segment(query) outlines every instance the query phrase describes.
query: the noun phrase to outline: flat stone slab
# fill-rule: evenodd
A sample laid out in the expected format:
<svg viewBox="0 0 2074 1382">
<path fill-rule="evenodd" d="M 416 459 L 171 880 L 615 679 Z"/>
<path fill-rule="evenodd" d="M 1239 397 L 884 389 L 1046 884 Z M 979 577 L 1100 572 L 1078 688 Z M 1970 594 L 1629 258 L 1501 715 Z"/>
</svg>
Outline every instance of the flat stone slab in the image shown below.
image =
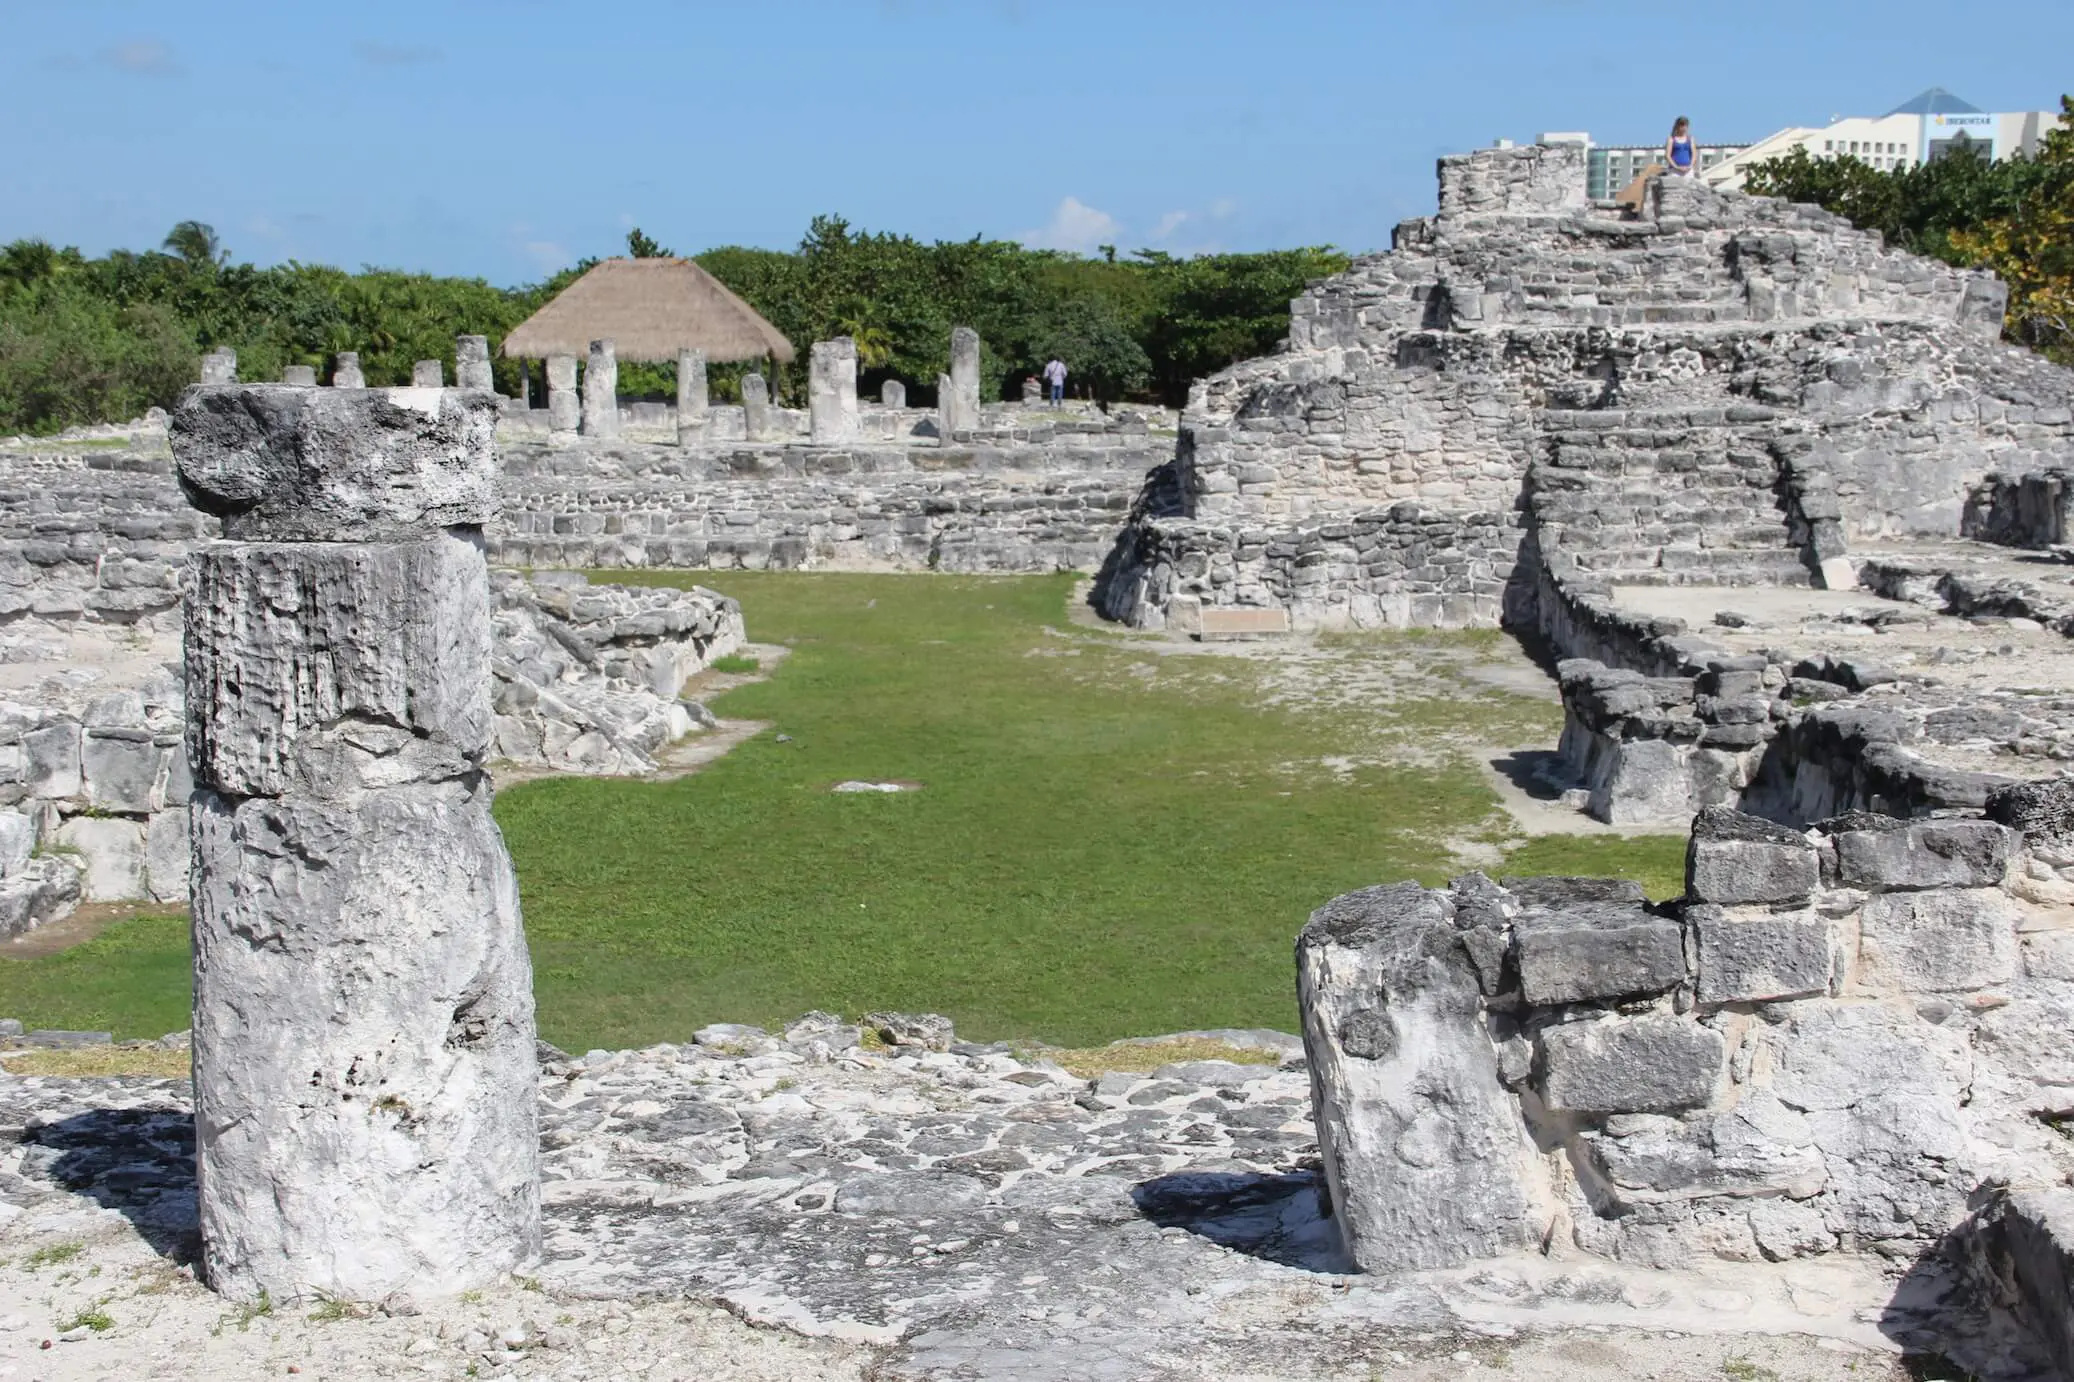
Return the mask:
<svg viewBox="0 0 2074 1382">
<path fill-rule="evenodd" d="M 1047 1065 L 980 1048 L 896 1056 L 855 1051 L 820 1060 L 745 1029 L 720 1046 L 661 1046 L 546 1065 L 540 1076 L 546 1258 L 537 1275 L 552 1298 L 715 1300 L 749 1321 L 883 1349 L 872 1375 L 892 1379 L 1011 1379 L 1413 1376 L 1402 1365 L 1423 1358 L 1451 1377 L 1540 1331 L 1588 1328 L 1812 1337 L 1886 1380 L 1898 1342 L 1920 1338 L 1951 1351 L 1956 1324 L 1925 1303 L 1946 1293 L 1930 1280 L 1895 1281 L 1873 1259 L 1836 1256 L 1778 1264 L 1713 1262 L 1657 1273 L 1560 1251 L 1385 1278 L 1348 1275 L 1317 1199 L 1307 1077 L 1295 1064 L 1224 1084 L 1207 1068 L 1187 1080 L 1110 1074 L 1096 1087 Z M 193 1249 L 192 1125 L 185 1082 L 0 1077 L 0 1254 L 13 1259 L 59 1238 L 130 1234 L 176 1260 Z M 1974 1369 L 2019 1347 L 1990 1339 L 1965 1355 Z"/>
<path fill-rule="evenodd" d="M 1284 635 L 1290 632 L 1289 612 L 1284 608 L 1207 607 L 1201 610 L 1198 638 L 1202 641 L 1220 641 Z"/>
</svg>

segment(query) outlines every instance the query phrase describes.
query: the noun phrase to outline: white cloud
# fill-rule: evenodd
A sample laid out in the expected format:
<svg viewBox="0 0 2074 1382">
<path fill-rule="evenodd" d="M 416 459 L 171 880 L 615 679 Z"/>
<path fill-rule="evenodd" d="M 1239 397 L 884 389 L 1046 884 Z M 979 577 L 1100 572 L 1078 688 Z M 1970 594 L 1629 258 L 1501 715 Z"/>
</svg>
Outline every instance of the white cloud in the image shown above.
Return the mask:
<svg viewBox="0 0 2074 1382">
<path fill-rule="evenodd" d="M 526 241 L 522 247 L 524 253 L 541 269 L 551 272 L 567 267 L 574 262 L 574 258 L 564 246 L 557 242 L 542 240 Z"/>
<path fill-rule="evenodd" d="M 1150 233 L 1149 239 L 1155 245 L 1167 239 L 1186 222 L 1191 218 L 1191 213 L 1184 211 L 1170 211 L 1161 216 Z"/>
<path fill-rule="evenodd" d="M 1107 213 L 1086 205 L 1070 195 L 1063 198 L 1054 210 L 1048 224 L 1043 228 L 1024 232 L 1020 238 L 1030 248 L 1064 250 L 1080 253 L 1090 253 L 1104 243 L 1116 243 L 1121 237 L 1122 225 Z"/>
<path fill-rule="evenodd" d="M 150 76 L 170 76 L 179 74 L 182 69 L 166 45 L 156 40 L 142 39 L 114 45 L 102 50 L 99 56 L 103 62 L 119 71 L 133 75 Z"/>
</svg>

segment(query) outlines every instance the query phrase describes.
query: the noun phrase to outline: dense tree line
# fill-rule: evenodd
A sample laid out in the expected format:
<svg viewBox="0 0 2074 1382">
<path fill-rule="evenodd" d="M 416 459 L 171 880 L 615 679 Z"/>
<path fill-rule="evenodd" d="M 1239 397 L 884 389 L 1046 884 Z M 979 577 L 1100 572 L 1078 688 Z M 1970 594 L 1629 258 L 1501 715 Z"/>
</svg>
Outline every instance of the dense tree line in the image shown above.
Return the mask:
<svg viewBox="0 0 2074 1382">
<path fill-rule="evenodd" d="M 1822 206 L 1864 228 L 1880 231 L 1890 244 L 1964 267 L 1989 268 L 2001 276 L 2012 288 L 2004 334 L 2065 363 L 2074 364 L 2074 97 L 2064 97 L 2062 123 L 2045 137 L 2035 154 L 1990 161 L 1956 152 L 1922 165 L 1881 171 L 1854 157 L 1814 158 L 1801 149 L 1754 166 L 1746 190 Z"/>
<path fill-rule="evenodd" d="M 981 332 L 986 385 L 1008 397 L 1054 353 L 1069 363 L 1076 392 L 1106 400 L 1183 401 L 1190 380 L 1268 350 L 1286 333 L 1288 304 L 1307 281 L 1341 270 L 1348 259 L 1328 248 L 1176 258 L 1154 251 L 1091 258 L 984 240 L 926 243 L 901 235 L 859 232 L 837 217 L 820 217 L 791 253 L 728 246 L 696 256 L 700 263 L 759 310 L 796 345 L 800 358 L 774 381 L 784 399 L 803 398 L 806 353 L 811 342 L 844 333 L 857 339 L 865 388 L 900 377 L 916 401 L 928 400 L 947 360 L 951 326 L 972 325 Z M 47 431 L 129 417 L 172 402 L 195 377 L 200 353 L 222 345 L 237 350 L 241 378 L 275 379 L 287 364 L 310 364 L 326 379 L 337 352 L 357 349 L 369 384 L 404 383 L 416 359 L 450 359 L 455 334 L 486 333 L 494 352 L 509 331 L 596 261 L 587 260 L 540 283 L 506 290 L 482 281 L 369 268 L 357 273 L 293 262 L 265 269 L 233 261 L 207 225 L 184 221 L 157 250 L 90 257 L 31 239 L 0 247 L 0 433 Z M 668 397 L 674 389 L 674 366 L 621 365 L 622 393 Z M 665 256 L 669 251 L 638 229 L 629 235 L 629 253 Z M 746 366 L 713 370 L 716 392 L 727 398 Z M 499 390 L 516 392 L 518 365 L 497 360 Z"/>
</svg>

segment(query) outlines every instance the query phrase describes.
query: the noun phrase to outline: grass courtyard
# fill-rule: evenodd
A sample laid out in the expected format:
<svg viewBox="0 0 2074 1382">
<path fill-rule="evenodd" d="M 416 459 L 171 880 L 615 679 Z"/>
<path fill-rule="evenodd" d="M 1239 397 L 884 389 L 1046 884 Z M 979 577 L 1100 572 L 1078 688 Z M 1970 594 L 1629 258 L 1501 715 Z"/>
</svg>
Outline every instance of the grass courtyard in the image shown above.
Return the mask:
<svg viewBox="0 0 2074 1382">
<path fill-rule="evenodd" d="M 1319 640 L 1300 655 L 1161 644 L 1068 620 L 1072 578 L 613 572 L 609 579 L 707 583 L 741 599 L 752 638 L 791 650 L 769 677 L 711 702 L 721 716 L 769 721 L 770 727 L 694 775 L 661 782 L 550 778 L 505 789 L 496 807 L 520 874 L 543 1036 L 570 1049 L 681 1040 L 707 1021 L 775 1022 L 815 1007 L 855 1015 L 873 1008 L 944 1011 L 967 1036 L 1083 1044 L 1199 1026 L 1294 1026 L 1292 939 L 1310 910 L 1339 891 L 1407 877 L 1438 883 L 1480 852 L 1506 871 L 1627 873 L 1660 894 L 1676 890 L 1683 837 L 1513 839 L 1492 791 L 1467 758 L 1478 747 L 1553 743 L 1561 709 L 1473 674 L 1510 654 L 1493 634 L 1378 634 Z M 136 918 L 57 955 L 0 962 L 0 1016 L 150 1036 L 187 1026 L 186 926 L 176 918 Z M 835 794 L 828 788 L 847 779 L 921 783 L 912 793 Z"/>
</svg>

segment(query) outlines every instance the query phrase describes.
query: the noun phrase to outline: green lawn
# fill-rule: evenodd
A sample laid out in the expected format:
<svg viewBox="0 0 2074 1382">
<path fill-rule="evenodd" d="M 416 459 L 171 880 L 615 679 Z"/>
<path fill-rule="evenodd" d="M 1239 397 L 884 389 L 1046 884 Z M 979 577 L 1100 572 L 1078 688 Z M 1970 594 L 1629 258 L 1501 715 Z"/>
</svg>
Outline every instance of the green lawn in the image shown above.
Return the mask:
<svg viewBox="0 0 2074 1382">
<path fill-rule="evenodd" d="M 719 713 L 775 725 L 695 776 L 664 783 L 550 778 L 503 791 L 496 807 L 520 874 L 544 1037 L 571 1049 L 681 1040 L 706 1021 L 778 1021 L 815 1007 L 855 1014 L 874 1008 L 941 1010 L 974 1038 L 1033 1037 L 1070 1045 L 1213 1024 L 1294 1026 L 1292 939 L 1311 909 L 1342 890 L 1407 877 L 1438 883 L 1451 872 L 1451 842 L 1504 839 L 1492 794 L 1459 757 L 1465 745 L 1552 743 L 1560 721 L 1555 706 L 1449 678 L 1447 669 L 1491 647 L 1493 635 L 1371 635 L 1325 641 L 1321 694 L 1288 695 L 1270 660 L 1154 651 L 1144 641 L 1068 624 L 1069 578 L 703 573 L 647 573 L 648 581 L 713 584 L 742 600 L 752 637 L 792 649 L 770 678 L 715 701 Z M 177 923 L 147 920 L 121 924 L 90 945 L 44 960 L 0 962 L 0 1015 L 150 1036 L 185 1025 L 185 930 Z M 1683 839 L 1561 838 L 1530 843 L 1504 870 L 1622 872 L 1665 892 Z M 1407 670 L 1419 692 L 1383 703 L 1327 693 L 1340 679 L 1377 666 Z M 847 778 L 919 781 L 915 793 L 834 795 L 827 788 Z"/>
</svg>

